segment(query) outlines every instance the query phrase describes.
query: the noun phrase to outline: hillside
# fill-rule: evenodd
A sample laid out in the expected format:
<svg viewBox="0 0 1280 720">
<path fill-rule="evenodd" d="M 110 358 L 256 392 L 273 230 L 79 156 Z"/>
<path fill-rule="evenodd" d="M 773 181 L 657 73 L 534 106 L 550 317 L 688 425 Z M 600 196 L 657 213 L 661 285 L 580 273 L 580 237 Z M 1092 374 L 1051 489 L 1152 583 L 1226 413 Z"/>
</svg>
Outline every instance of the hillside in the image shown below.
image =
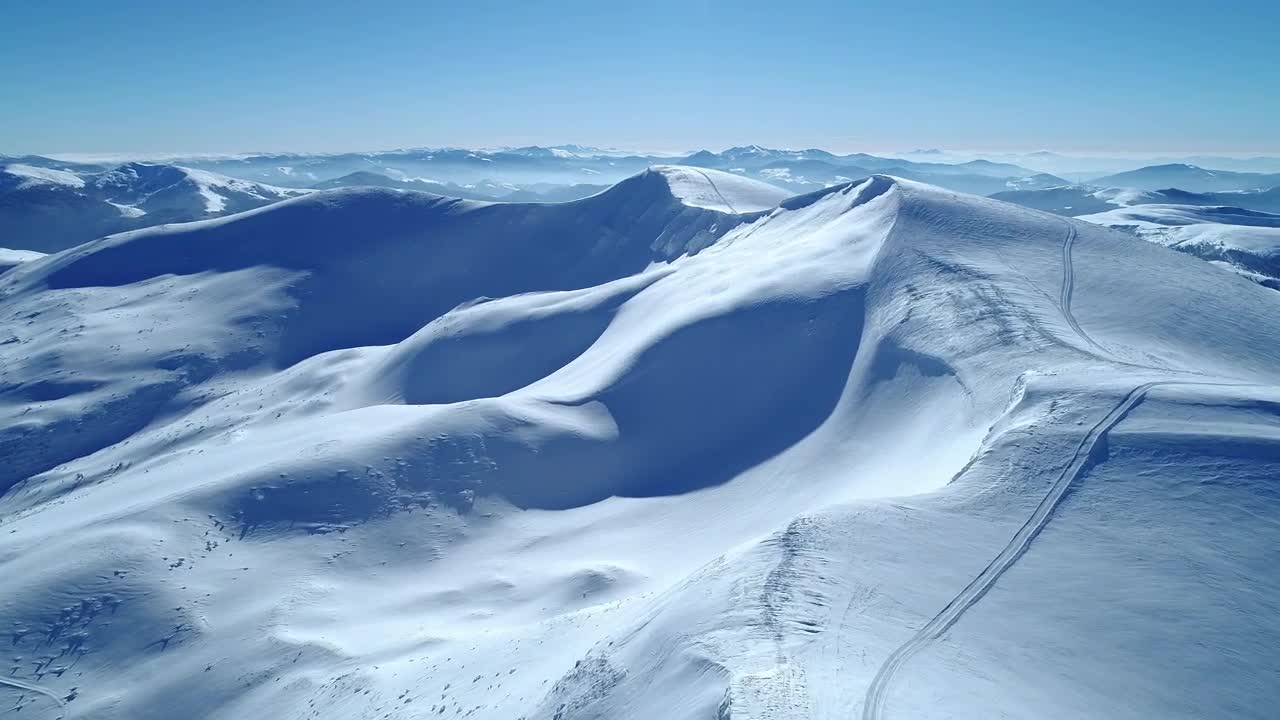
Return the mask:
<svg viewBox="0 0 1280 720">
<path fill-rule="evenodd" d="M 1144 190 L 1157 190 L 1165 188 L 1177 188 L 1185 191 L 1200 192 L 1243 191 L 1280 187 L 1280 173 L 1251 173 L 1209 169 L 1183 163 L 1174 163 L 1163 165 L 1151 166 L 1104 176 L 1091 180 L 1092 184 L 1109 187 L 1132 187 Z"/>
<path fill-rule="evenodd" d="M 0 165 L 0 246 L 53 253 L 105 235 L 136 228 L 175 222 L 185 222 L 244 211 L 301 194 L 306 191 L 278 188 L 175 165 L 128 163 L 109 170 L 84 173 L 19 164 Z"/>
<path fill-rule="evenodd" d="M 1035 190 L 1017 190 L 991 194 L 993 198 L 1036 209 L 1072 217 L 1112 210 L 1118 207 L 1145 205 L 1224 206 L 1271 213 L 1280 212 L 1280 187 L 1263 190 L 1198 193 L 1172 188 L 1156 190 L 1142 190 L 1135 188 L 1113 187 L 1104 188 L 1090 185 L 1067 185 L 1058 187 Z"/>
<path fill-rule="evenodd" d="M 378 188 L 320 191 L 224 218 L 131 231 L 17 265 L 0 275 L 0 450 L 9 461 L 0 472 L 0 614 L 12 629 L 2 693 L 23 718 L 364 720 L 433 717 L 572 719 L 1074 717 L 1268 718 L 1274 710 L 1280 549 L 1260 541 L 1280 523 L 1273 479 L 1280 470 L 1280 293 L 1120 231 L 884 175 L 792 197 L 759 182 L 701 168 L 663 166 L 634 175 L 594 196 L 559 204 L 484 203 Z"/>
<path fill-rule="evenodd" d="M 548 183 L 533 183 L 525 186 L 503 185 L 487 181 L 467 186 L 447 182 L 431 181 L 416 178 L 398 179 L 374 172 L 358 171 L 341 177 L 323 181 L 315 184 L 315 189 L 333 189 L 351 187 L 383 187 L 418 191 L 471 200 L 514 202 L 559 202 L 580 199 L 604 190 L 607 186 L 587 184 L 559 185 Z"/>
</svg>

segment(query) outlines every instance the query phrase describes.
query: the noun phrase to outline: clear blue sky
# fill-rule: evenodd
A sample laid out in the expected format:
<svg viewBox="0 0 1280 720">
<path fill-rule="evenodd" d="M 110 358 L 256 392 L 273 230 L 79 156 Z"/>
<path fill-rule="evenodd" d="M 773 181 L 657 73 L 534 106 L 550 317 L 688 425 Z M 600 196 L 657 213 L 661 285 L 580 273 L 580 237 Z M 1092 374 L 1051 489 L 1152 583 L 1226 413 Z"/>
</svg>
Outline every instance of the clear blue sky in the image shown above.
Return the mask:
<svg viewBox="0 0 1280 720">
<path fill-rule="evenodd" d="M 448 2 L 286 2 L 282 0 L 177 2 L 11 0 L 0 4 L 0 152 L 130 152 L 288 150 L 331 151 L 441 145 L 476 146 L 567 142 L 672 151 L 746 143 L 841 150 L 902 150 L 918 147 L 995 150 L 1276 152 L 1280 143 L 1280 0 L 1207 3 L 1175 0 L 967 2 L 962 0 L 771 2 L 705 0 Z"/>
</svg>

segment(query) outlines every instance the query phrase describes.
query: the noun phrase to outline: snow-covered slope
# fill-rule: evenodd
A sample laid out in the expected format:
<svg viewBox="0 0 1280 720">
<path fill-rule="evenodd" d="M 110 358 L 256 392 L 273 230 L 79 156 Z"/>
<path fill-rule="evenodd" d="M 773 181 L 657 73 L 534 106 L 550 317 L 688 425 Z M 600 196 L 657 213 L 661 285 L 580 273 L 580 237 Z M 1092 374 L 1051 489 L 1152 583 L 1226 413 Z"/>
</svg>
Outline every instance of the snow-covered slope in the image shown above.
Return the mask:
<svg viewBox="0 0 1280 720">
<path fill-rule="evenodd" d="M 766 205 L 766 191 L 684 168 L 649 170 L 588 199 L 555 205 L 487 204 L 375 189 L 322 192 L 223 219 L 126 233 L 20 265 L 0 276 L 0 414 L 0 489 L 0 613 L 12 638 L 2 691 L 25 718 L 595 718 L 1268 717 L 1276 702 L 1278 549 L 1262 541 L 1280 520 L 1272 479 L 1280 469 L 1280 295 L 1198 261 L 1105 228 L 884 176 Z"/>
<path fill-rule="evenodd" d="M 63 170 L 33 166 L 17 163 L 2 166 L 3 174 L 0 179 L 6 189 L 27 190 L 34 188 L 54 186 L 75 189 L 79 189 L 85 187 L 85 181 L 75 173 Z"/>
<path fill-rule="evenodd" d="M 205 171 L 170 165 L 129 163 L 107 171 L 81 174 L 61 170 L 17 164 L 0 166 L 0 245 L 51 252 L 119 231 L 171 222 L 184 222 L 243 211 L 309 192 L 263 185 Z"/>
<path fill-rule="evenodd" d="M 665 179 L 673 196 L 688 206 L 730 213 L 748 213 L 772 209 L 792 194 L 766 183 L 715 170 L 677 166 L 656 166 L 652 171 Z"/>
<path fill-rule="evenodd" d="M 13 250 L 4 248 L 0 248 L 0 272 L 10 269 L 24 262 L 28 262 L 45 256 L 45 254 L 37 252 L 24 250 Z"/>
<path fill-rule="evenodd" d="M 1229 207 L 1160 204 L 1139 206 L 1080 216 L 1081 220 L 1132 232 L 1143 238 L 1223 265 L 1270 287 L 1280 289 L 1280 215 Z"/>
<path fill-rule="evenodd" d="M 304 190 L 281 188 L 233 178 L 205 171 L 177 166 L 130 163 L 90 178 L 91 185 L 116 205 L 134 208 L 145 214 L 176 214 L 198 218 L 238 212 L 304 194 Z"/>
</svg>

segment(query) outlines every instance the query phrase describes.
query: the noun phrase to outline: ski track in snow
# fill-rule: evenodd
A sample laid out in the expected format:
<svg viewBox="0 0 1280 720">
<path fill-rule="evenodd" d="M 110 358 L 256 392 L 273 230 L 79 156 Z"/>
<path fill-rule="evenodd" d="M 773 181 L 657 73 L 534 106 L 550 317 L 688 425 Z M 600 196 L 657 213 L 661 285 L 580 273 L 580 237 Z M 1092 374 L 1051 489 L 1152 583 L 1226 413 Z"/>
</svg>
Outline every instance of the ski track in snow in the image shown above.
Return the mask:
<svg viewBox="0 0 1280 720">
<path fill-rule="evenodd" d="M 0 684 L 14 688 L 42 695 L 48 698 L 56 704 L 61 711 L 66 705 L 64 699 L 52 691 L 42 686 L 8 677 L 0 677 Z M 59 713 L 59 717 L 64 717 L 63 713 Z"/>
<path fill-rule="evenodd" d="M 1135 387 L 1105 416 L 1086 433 L 1060 475 L 1026 521 L 988 566 L 923 627 L 894 651 L 881 666 L 866 693 L 863 708 L 863 720 L 879 720 L 883 717 L 888 690 L 898 670 L 927 644 L 942 637 L 968 609 L 975 605 L 1026 552 L 1035 538 L 1046 526 L 1072 484 L 1081 477 L 1098 441 L 1113 428 L 1157 386 L 1258 387 L 1252 383 L 1205 382 L 1176 380 L 1149 382 Z"/>
<path fill-rule="evenodd" d="M 700 169 L 693 168 L 697 172 L 705 178 L 710 185 L 712 189 L 729 210 L 735 214 L 739 212 L 721 191 L 709 175 Z"/>
<path fill-rule="evenodd" d="M 1073 246 L 1077 236 L 1077 231 L 1074 225 L 1068 220 L 1068 232 L 1062 244 L 1062 279 L 1059 304 L 1064 318 L 1075 333 L 1090 345 L 1108 357 L 1110 353 L 1092 338 L 1078 323 L 1071 310 L 1071 305 L 1074 288 L 1074 272 L 1072 254 Z"/>
<path fill-rule="evenodd" d="M 981 573 L 977 576 L 923 627 L 891 654 L 881 666 L 866 692 L 863 708 L 863 720 L 879 720 L 883 717 L 888 691 L 898 670 L 927 644 L 942 637 L 968 609 L 975 605 L 1026 552 L 1035 538 L 1046 526 L 1072 484 L 1082 475 L 1097 443 L 1156 387 L 1176 385 L 1187 386 L 1254 387 L 1249 383 L 1172 380 L 1147 382 L 1134 388 L 1084 435 L 1068 463 L 1024 524 Z M 1062 244 L 1062 280 L 1059 303 L 1063 316 L 1076 334 L 1109 359 L 1116 359 L 1080 326 L 1071 311 L 1074 280 L 1072 249 L 1078 233 L 1075 226 L 1068 220 L 1068 232 Z"/>
</svg>

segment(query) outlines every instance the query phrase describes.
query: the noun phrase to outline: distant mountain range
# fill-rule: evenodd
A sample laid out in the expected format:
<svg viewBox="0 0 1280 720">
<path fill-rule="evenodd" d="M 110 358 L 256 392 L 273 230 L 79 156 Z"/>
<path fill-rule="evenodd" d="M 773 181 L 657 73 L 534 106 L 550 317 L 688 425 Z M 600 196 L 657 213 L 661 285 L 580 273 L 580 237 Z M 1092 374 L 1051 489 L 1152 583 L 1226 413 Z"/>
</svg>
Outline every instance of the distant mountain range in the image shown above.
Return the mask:
<svg viewBox="0 0 1280 720">
<path fill-rule="evenodd" d="M 1250 173 L 1280 173 L 1280 156 L 1259 156 L 1245 157 L 1221 155 L 1193 155 L 1173 156 L 1165 154 L 1144 155 L 1066 154 L 1048 151 L 1021 153 L 987 153 L 959 152 L 930 149 L 912 151 L 899 155 L 905 159 L 956 164 L 978 158 L 1024 166 L 1080 182 L 1092 182 L 1104 176 L 1143 167 L 1173 164 L 1184 164 L 1219 170 Z"/>
<path fill-rule="evenodd" d="M 474 200 L 513 202 L 559 202 L 578 199 L 589 196 L 606 189 L 609 185 L 578 184 L 560 185 L 545 183 L 536 183 L 522 186 L 507 184 L 499 184 L 488 181 L 477 184 L 465 185 L 449 182 L 430 181 L 416 178 L 401 180 L 370 171 L 357 171 L 344 176 L 319 182 L 311 187 L 318 189 L 333 189 L 347 187 L 382 187 L 427 192 L 445 196 Z"/>
<path fill-rule="evenodd" d="M 1127 169 L 1083 184 L 1035 169 L 1065 158 L 1050 152 L 962 159 L 940 150 L 911 151 L 906 158 L 857 153 L 842 155 L 815 148 L 792 150 L 744 144 L 721 151 L 700 150 L 677 158 L 576 145 L 478 150 L 449 148 L 327 154 L 285 153 L 176 157 L 164 162 L 109 163 L 92 158 L 0 157 L 0 247 L 53 252 L 114 232 L 164 223 L 193 221 L 243 211 L 309 192 L 350 187 L 378 187 L 417 191 L 472 200 L 507 202 L 562 202 L 594 195 L 621 180 L 656 165 L 673 164 L 721 171 L 774 185 L 795 196 L 882 173 L 962 192 L 984 195 L 1064 215 L 1095 213 L 1134 204 L 1226 205 L 1267 212 L 1280 211 L 1280 174 L 1211 169 L 1182 162 Z M 1253 158 L 1248 165 L 1262 167 L 1267 158 Z"/>
<path fill-rule="evenodd" d="M 1155 190 L 1165 188 L 1176 188 L 1192 192 L 1213 192 L 1263 189 L 1280 186 L 1280 173 L 1250 173 L 1208 169 L 1193 165 L 1179 163 L 1145 167 L 1101 177 L 1093 180 L 1093 184 L 1111 187 L 1131 187 L 1146 190 Z"/>
<path fill-rule="evenodd" d="M 991 197 L 1013 203 L 1066 216 L 1076 216 L 1107 211 L 1120 207 L 1139 205 L 1164 204 L 1235 207 L 1255 211 L 1280 213 L 1280 186 L 1262 190 L 1255 190 L 1203 193 L 1191 192 L 1177 188 L 1168 188 L 1156 190 L 1142 190 L 1135 188 L 1101 187 L 1093 185 L 1069 185 L 1060 187 L 1036 190 L 1020 190 L 995 193 Z"/>
<path fill-rule="evenodd" d="M 954 164 L 931 162 L 916 162 L 859 153 L 841 156 L 817 149 L 797 150 L 775 150 L 754 145 L 732 148 L 720 153 L 700 151 L 680 160 L 680 164 L 724 170 L 785 186 L 804 188 L 822 187 L 878 174 L 885 174 L 920 181 L 963 192 L 984 195 L 1012 189 L 1036 189 L 1068 184 L 1068 180 L 1015 165 L 978 160 Z"/>
<path fill-rule="evenodd" d="M 1066 184 L 1068 180 L 1015 164 L 979 159 L 956 163 L 939 162 L 932 155 L 927 162 L 859 153 L 839 155 L 821 149 L 785 150 L 752 145 L 735 147 L 719 152 L 701 150 L 682 157 L 651 154 L 636 154 L 572 145 L 549 147 L 534 146 L 493 150 L 476 150 L 452 148 L 395 150 L 369 153 L 312 154 L 276 153 L 213 157 L 174 157 L 165 162 L 281 187 L 308 188 L 358 173 L 371 172 L 399 181 L 444 185 L 453 184 L 462 188 L 487 182 L 500 186 L 522 186 L 537 184 L 606 186 L 655 165 L 667 163 L 724 170 L 803 192 L 880 173 L 895 175 L 965 192 L 988 194 L 1005 190 L 1040 188 Z M 99 164 L 26 156 L 8 161 L 79 172 L 100 172 L 110 169 Z M 368 176 L 356 175 L 356 181 L 369 182 Z"/>
</svg>

